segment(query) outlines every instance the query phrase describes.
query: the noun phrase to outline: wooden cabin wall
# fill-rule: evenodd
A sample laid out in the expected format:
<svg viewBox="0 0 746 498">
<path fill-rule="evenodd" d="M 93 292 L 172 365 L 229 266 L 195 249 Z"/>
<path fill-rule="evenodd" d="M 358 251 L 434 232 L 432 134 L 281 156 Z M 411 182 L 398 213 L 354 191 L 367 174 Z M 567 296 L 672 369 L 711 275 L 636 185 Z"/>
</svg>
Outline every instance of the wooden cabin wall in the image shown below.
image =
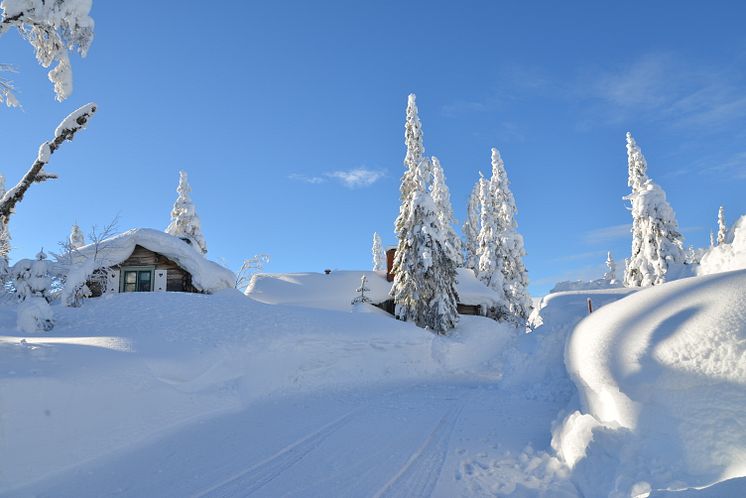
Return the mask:
<svg viewBox="0 0 746 498">
<path fill-rule="evenodd" d="M 154 266 L 156 270 L 161 269 L 167 270 L 167 280 L 166 291 L 177 292 L 198 292 L 192 284 L 192 276 L 167 257 L 149 250 L 141 246 L 136 245 L 132 253 L 128 259 L 117 265 L 117 267 L 142 266 Z M 101 296 L 101 291 L 99 286 L 92 282 L 89 285 L 90 288 L 92 283 L 96 289 L 91 288 L 94 296 Z"/>
</svg>

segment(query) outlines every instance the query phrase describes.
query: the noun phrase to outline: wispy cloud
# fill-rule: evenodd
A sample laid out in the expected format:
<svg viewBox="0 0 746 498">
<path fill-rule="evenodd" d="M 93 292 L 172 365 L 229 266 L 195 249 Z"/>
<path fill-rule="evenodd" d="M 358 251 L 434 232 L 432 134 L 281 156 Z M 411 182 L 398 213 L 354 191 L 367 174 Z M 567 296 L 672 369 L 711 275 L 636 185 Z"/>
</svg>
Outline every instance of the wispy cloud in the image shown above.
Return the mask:
<svg viewBox="0 0 746 498">
<path fill-rule="evenodd" d="M 371 186 L 378 181 L 386 176 L 385 170 L 375 170 L 361 167 L 345 170 L 339 170 L 327 172 L 320 176 L 310 176 L 294 173 L 287 177 L 292 180 L 310 184 L 322 184 L 334 180 L 351 189 Z"/>
<path fill-rule="evenodd" d="M 308 176 L 301 174 L 293 173 L 288 176 L 288 179 L 305 183 L 312 184 L 320 184 L 325 183 L 328 179 L 322 177 L 316 176 Z"/>
<path fill-rule="evenodd" d="M 707 128 L 725 125 L 738 118 L 746 116 L 746 97 L 742 94 L 743 76 L 726 69 L 710 67 L 706 64 L 687 63 L 673 54 L 656 53 L 645 55 L 635 60 L 591 76 L 591 70 L 586 70 L 579 80 L 575 94 L 582 100 L 592 99 L 604 104 L 605 108 L 599 109 L 610 121 L 620 121 L 635 115 L 654 121 L 664 121 L 673 126 Z"/>
<path fill-rule="evenodd" d="M 622 225 L 617 225 L 599 228 L 588 231 L 583 234 L 583 241 L 588 244 L 598 244 L 610 242 L 624 238 L 631 237 L 630 233 L 631 231 L 631 224 L 620 224 Z"/>
<path fill-rule="evenodd" d="M 365 168 L 355 168 L 348 170 L 342 170 L 326 173 L 326 176 L 338 180 L 345 186 L 349 188 L 355 188 L 366 187 L 372 185 L 385 176 L 385 172 L 381 170 L 373 170 Z"/>
</svg>

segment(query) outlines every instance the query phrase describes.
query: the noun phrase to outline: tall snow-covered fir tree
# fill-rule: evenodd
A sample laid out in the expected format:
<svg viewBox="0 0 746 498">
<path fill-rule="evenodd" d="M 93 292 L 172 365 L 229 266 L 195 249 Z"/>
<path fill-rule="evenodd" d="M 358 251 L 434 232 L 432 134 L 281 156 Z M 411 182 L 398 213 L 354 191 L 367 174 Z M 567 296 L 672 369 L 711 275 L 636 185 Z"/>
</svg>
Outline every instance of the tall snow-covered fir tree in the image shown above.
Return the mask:
<svg viewBox="0 0 746 498">
<path fill-rule="evenodd" d="M 374 232 L 373 237 L 372 249 L 373 263 L 373 271 L 381 271 L 386 270 L 386 256 L 383 247 L 380 235 L 376 232 Z"/>
<path fill-rule="evenodd" d="M 464 258 L 464 267 L 473 270 L 476 276 L 478 265 L 478 257 L 477 253 L 478 247 L 478 238 L 480 230 L 480 183 L 478 180 L 470 194 L 467 206 L 467 213 L 466 220 L 462 228 L 465 237 L 464 246 L 465 257 Z"/>
<path fill-rule="evenodd" d="M 391 292 L 395 305 L 395 314 L 398 319 L 415 322 L 419 327 L 426 327 L 442 335 L 455 326 L 458 320 L 457 308 L 458 296 L 455 288 L 456 269 L 445 247 L 436 207 L 427 189 L 432 174 L 430 162 L 424 156 L 423 136 L 414 94 L 410 94 L 408 100 L 405 127 L 405 137 L 406 153 L 404 163 L 406 169 L 401 182 L 400 190 L 402 202 L 395 226 L 398 243 L 393 267 L 394 281 Z"/>
<path fill-rule="evenodd" d="M 632 225 L 632 249 L 630 258 L 626 260 L 624 279 L 624 285 L 628 287 L 642 287 L 661 284 L 667 280 L 667 273 L 672 265 L 684 264 L 686 260 L 682 237 L 679 231 L 674 211 L 666 200 L 665 192 L 655 183 L 647 177 L 647 165 L 641 150 L 630 133 L 627 133 L 627 145 L 629 173 L 628 185 L 632 188 L 632 192 L 623 199 L 631 201 Z"/>
<path fill-rule="evenodd" d="M 608 284 L 613 285 L 617 283 L 616 274 L 616 263 L 610 250 L 609 252 L 608 250 L 606 263 L 607 271 L 604 273 L 603 278 Z"/>
<path fill-rule="evenodd" d="M 430 187 L 430 193 L 437 210 L 438 218 L 443 231 L 443 237 L 446 250 L 448 255 L 453 261 L 455 266 L 459 267 L 463 266 L 463 250 L 461 241 L 454 228 L 456 222 L 450 198 L 450 193 L 445 181 L 445 177 L 443 169 L 437 157 L 433 156 L 431 159 L 432 169 L 432 183 Z"/>
<path fill-rule="evenodd" d="M 498 215 L 496 202 L 490 181 L 486 180 L 480 171 L 479 190 L 480 211 L 481 215 L 480 224 L 481 228 L 477 240 L 477 253 L 478 261 L 476 274 L 477 278 L 504 298 L 504 287 L 502 267 L 503 263 L 499 247 L 502 228 L 499 224 L 500 220 Z M 503 310 L 496 310 L 502 314 L 507 314 L 507 304 Z"/>
<path fill-rule="evenodd" d="M 188 238 L 203 254 L 207 254 L 207 246 L 201 230 L 201 224 L 190 195 L 191 190 L 186 171 L 179 171 L 179 184 L 177 188 L 178 195 L 171 212 L 171 222 L 165 231 L 170 234 L 175 236 Z"/>
<path fill-rule="evenodd" d="M 503 261 L 501 269 L 503 273 L 503 288 L 508 303 L 510 316 L 519 324 L 525 323 L 529 316 L 533 307 L 533 303 L 528 291 L 528 278 L 523 259 L 526 254 L 524 246 L 523 237 L 517 232 L 517 222 L 515 218 L 517 211 L 513 194 L 510 188 L 507 173 L 502 159 L 497 148 L 491 150 L 492 176 L 490 180 L 490 188 L 495 200 L 496 214 L 499 220 L 498 225 L 500 229 L 500 256 Z"/>
<path fill-rule="evenodd" d="M 69 245 L 71 249 L 77 249 L 85 245 L 85 238 L 83 232 L 77 224 L 72 224 L 71 231 L 69 237 Z"/>
<path fill-rule="evenodd" d="M 10 240 L 11 240 L 10 233 L 8 228 L 7 219 L 0 217 L 0 258 L 4 260 L 5 264 L 3 268 L 7 267 L 11 247 Z M 6 193 L 5 185 L 5 179 L 3 175 L 0 175 L 0 198 Z"/>
<path fill-rule="evenodd" d="M 718 222 L 717 245 L 719 246 L 726 243 L 727 235 L 727 227 L 725 219 L 724 211 L 724 207 L 720 205 L 718 212 Z"/>
<path fill-rule="evenodd" d="M 711 229 L 709 237 L 709 242 L 710 248 L 714 247 L 715 245 L 715 237 L 713 232 Z"/>
</svg>

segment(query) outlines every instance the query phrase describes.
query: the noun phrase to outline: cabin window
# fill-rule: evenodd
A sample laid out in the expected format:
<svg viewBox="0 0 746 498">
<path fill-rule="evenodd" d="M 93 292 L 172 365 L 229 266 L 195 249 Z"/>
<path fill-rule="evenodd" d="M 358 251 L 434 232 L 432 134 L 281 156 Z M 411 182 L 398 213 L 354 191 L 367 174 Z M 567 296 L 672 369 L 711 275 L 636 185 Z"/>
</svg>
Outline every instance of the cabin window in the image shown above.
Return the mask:
<svg viewBox="0 0 746 498">
<path fill-rule="evenodd" d="M 153 290 L 153 269 L 122 269 L 122 277 L 121 292 L 149 292 Z"/>
</svg>

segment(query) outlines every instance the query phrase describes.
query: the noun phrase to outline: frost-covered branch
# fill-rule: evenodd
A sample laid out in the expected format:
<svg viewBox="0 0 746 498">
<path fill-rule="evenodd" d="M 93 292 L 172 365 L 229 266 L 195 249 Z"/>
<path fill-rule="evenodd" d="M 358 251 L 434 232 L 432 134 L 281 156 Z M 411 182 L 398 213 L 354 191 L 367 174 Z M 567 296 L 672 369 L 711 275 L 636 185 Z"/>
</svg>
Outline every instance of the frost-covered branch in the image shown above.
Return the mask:
<svg viewBox="0 0 746 498">
<path fill-rule="evenodd" d="M 254 274 L 258 273 L 263 271 L 265 265 L 269 263 L 271 258 L 270 255 L 264 254 L 258 254 L 250 258 L 244 260 L 242 266 L 236 274 L 235 287 L 237 289 L 245 288 L 249 283 Z"/>
<path fill-rule="evenodd" d="M 15 87 L 13 81 L 2 77 L 0 77 L 0 104 L 4 103 L 9 107 L 18 107 L 20 104 L 15 95 Z M 17 72 L 14 66 L 7 64 L 0 63 L 0 72 L 13 73 Z"/>
<path fill-rule="evenodd" d="M 57 101 L 65 100 L 72 92 L 72 71 L 67 50 L 77 50 L 84 58 L 93 40 L 94 21 L 89 15 L 92 5 L 92 0 L 3 0 L 0 6 L 4 11 L 0 20 L 0 36 L 13 27 L 17 28 L 22 37 L 26 39 L 35 50 L 38 63 L 46 68 L 56 61 L 56 66 L 47 74 L 54 87 Z M 7 105 L 18 104 L 11 92 L 12 101 L 5 96 Z M 0 95 L 3 90 L 0 85 Z"/>
<path fill-rule="evenodd" d="M 67 116 L 56 129 L 54 138 L 50 141 L 44 142 L 40 147 L 36 160 L 18 184 L 6 191 L 0 200 L 0 220 L 7 224 L 16 204 L 22 200 L 26 192 L 32 183 L 56 178 L 56 175 L 43 171 L 44 166 L 49 162 L 51 156 L 60 146 L 63 142 L 72 140 L 77 132 L 84 128 L 97 109 L 95 103 L 89 103 Z"/>
</svg>

